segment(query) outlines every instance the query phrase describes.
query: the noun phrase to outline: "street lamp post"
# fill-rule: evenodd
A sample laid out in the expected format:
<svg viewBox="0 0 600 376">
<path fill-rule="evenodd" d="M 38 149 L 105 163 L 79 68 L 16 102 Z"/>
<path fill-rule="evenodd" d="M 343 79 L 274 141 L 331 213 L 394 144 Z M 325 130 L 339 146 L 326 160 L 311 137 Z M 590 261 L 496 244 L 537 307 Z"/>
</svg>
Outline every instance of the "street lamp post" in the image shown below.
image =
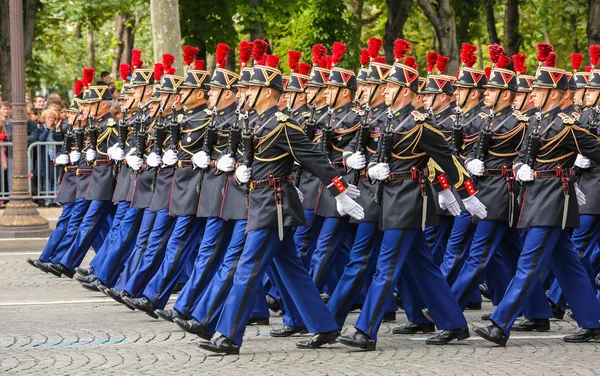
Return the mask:
<svg viewBox="0 0 600 376">
<path fill-rule="evenodd" d="M 9 5 L 11 65 L 12 112 L 13 168 L 11 172 L 13 183 L 9 201 L 3 214 L 0 218 L 0 238 L 44 237 L 49 235 L 50 231 L 47 220 L 39 215 L 28 189 L 27 140 L 27 119 L 25 98 L 24 45 L 24 34 L 22 0 L 10 0 Z"/>
</svg>

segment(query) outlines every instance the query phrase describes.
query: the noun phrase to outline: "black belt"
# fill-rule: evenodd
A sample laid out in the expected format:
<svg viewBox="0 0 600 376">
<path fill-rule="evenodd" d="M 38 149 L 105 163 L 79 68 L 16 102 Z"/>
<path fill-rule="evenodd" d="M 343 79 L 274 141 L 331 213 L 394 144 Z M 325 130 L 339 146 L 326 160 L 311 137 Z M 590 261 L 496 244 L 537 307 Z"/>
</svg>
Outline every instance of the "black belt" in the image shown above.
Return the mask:
<svg viewBox="0 0 600 376">
<path fill-rule="evenodd" d="M 513 170 L 506 165 L 503 165 L 502 168 L 494 169 L 485 169 L 484 174 L 484 176 L 489 176 L 504 177 L 509 178 L 513 177 Z"/>
<path fill-rule="evenodd" d="M 77 172 L 77 166 L 64 166 L 64 172 Z"/>
<path fill-rule="evenodd" d="M 106 158 L 107 159 L 98 159 L 94 160 L 93 165 L 96 166 L 108 166 L 112 165 L 112 161 L 110 159 Z"/>
<path fill-rule="evenodd" d="M 412 167 L 409 171 L 390 172 L 388 179 L 386 181 L 409 180 L 418 180 L 422 176 L 428 176 L 428 168 L 421 169 L 415 168 L 417 167 Z"/>
<path fill-rule="evenodd" d="M 561 178 L 568 177 L 571 173 L 572 172 L 570 168 L 568 169 L 563 169 L 560 165 L 555 168 L 556 169 L 546 170 L 536 170 L 533 172 L 534 178 L 535 179 Z"/>
<path fill-rule="evenodd" d="M 268 187 L 276 188 L 282 185 L 289 184 L 293 184 L 295 179 L 293 175 L 287 175 L 289 176 L 277 177 L 269 177 L 268 179 L 258 180 L 251 181 L 250 185 L 250 189 L 270 188 Z"/>
<path fill-rule="evenodd" d="M 345 170 L 346 168 L 344 162 L 331 162 L 332 166 L 337 169 L 340 170 Z"/>
<path fill-rule="evenodd" d="M 178 160 L 177 167 L 181 168 L 184 167 L 193 167 L 193 162 L 190 160 Z"/>
<path fill-rule="evenodd" d="M 83 169 L 81 168 L 77 168 L 76 171 L 76 175 L 92 175 L 93 173 L 93 169 L 91 168 L 87 168 Z"/>
</svg>

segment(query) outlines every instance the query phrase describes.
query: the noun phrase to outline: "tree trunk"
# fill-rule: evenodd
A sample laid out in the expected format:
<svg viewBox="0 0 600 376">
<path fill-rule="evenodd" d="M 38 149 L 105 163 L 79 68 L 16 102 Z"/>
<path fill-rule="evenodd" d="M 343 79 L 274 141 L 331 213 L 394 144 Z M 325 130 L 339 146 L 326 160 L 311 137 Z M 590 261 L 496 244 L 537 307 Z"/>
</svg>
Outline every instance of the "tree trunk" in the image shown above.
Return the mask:
<svg viewBox="0 0 600 376">
<path fill-rule="evenodd" d="M 494 10 L 495 0 L 485 0 L 483 3 L 484 10 L 488 35 L 489 43 L 491 44 L 496 43 L 500 43 L 496 27 L 496 23 L 495 19 Z"/>
<path fill-rule="evenodd" d="M 251 40 L 259 39 L 263 39 L 264 41 L 266 34 L 265 36 L 264 26 L 262 20 L 256 20 L 250 31 L 250 34 Z M 248 0 L 250 7 L 254 8 L 258 8 L 262 7 L 263 0 Z"/>
<path fill-rule="evenodd" d="M 177 74 L 184 75 L 181 57 L 182 48 L 181 41 L 181 36 L 178 0 L 150 0 L 151 12 L 151 16 L 154 56 L 154 61 L 161 61 L 163 54 L 168 53 L 173 54 L 176 58 L 174 65 L 177 69 Z"/>
<path fill-rule="evenodd" d="M 121 57 L 120 62 L 130 64 L 131 60 L 131 51 L 134 45 L 134 34 L 133 30 L 136 24 L 136 19 L 128 14 L 129 18 L 128 18 L 124 29 L 123 36 L 123 51 Z"/>
<path fill-rule="evenodd" d="M 41 0 L 24 0 L 24 42 L 24 46 L 25 60 L 27 61 L 31 58 L 33 42 L 35 35 L 35 30 L 37 13 L 40 8 L 41 4 Z"/>
<path fill-rule="evenodd" d="M 95 46 L 94 35 L 93 26 L 89 25 L 86 31 L 87 43 L 88 63 L 88 67 L 95 67 Z"/>
<path fill-rule="evenodd" d="M 450 0 L 439 0 L 437 9 L 436 10 L 428 0 L 418 0 L 418 3 L 423 10 L 425 15 L 434 28 L 440 46 L 439 51 L 440 55 L 448 56 L 450 59 L 446 72 L 451 75 L 458 70 L 459 64 L 459 53 L 456 35 L 456 25 L 455 14 Z"/>
<path fill-rule="evenodd" d="M 457 33 L 457 41 L 460 45 L 464 42 L 466 42 L 470 43 L 471 41 L 469 35 L 469 28 L 471 20 L 470 19 L 466 17 L 462 17 L 459 22 L 458 24 Z"/>
<path fill-rule="evenodd" d="M 588 44 L 589 46 L 593 45 L 600 44 L 600 0 L 589 0 L 588 19 L 587 30 Z"/>
<path fill-rule="evenodd" d="M 572 14 L 570 17 L 571 35 L 573 39 L 573 51 L 579 54 L 580 50 L 577 37 L 577 18 L 575 14 Z"/>
<path fill-rule="evenodd" d="M 121 61 L 121 57 L 123 53 L 124 49 L 124 45 L 123 38 L 125 26 L 127 15 L 124 11 L 115 15 L 115 27 L 114 38 L 116 41 L 115 47 L 113 48 L 112 73 L 113 80 L 118 80 L 120 76 L 120 72 L 119 68 Z"/>
<path fill-rule="evenodd" d="M 521 35 L 519 31 L 519 10 L 518 6 L 519 0 L 508 0 L 507 5 L 505 16 L 504 29 L 504 33 L 506 37 L 506 46 L 505 46 L 507 55 L 510 56 L 519 52 L 519 47 L 523 41 L 523 37 Z"/>
<path fill-rule="evenodd" d="M 387 19 L 385 27 L 384 44 L 384 48 L 386 57 L 386 61 L 390 64 L 394 62 L 394 56 L 393 52 L 395 39 L 400 38 L 404 38 L 403 29 L 414 3 L 414 0 L 386 0 L 387 6 Z"/>
</svg>

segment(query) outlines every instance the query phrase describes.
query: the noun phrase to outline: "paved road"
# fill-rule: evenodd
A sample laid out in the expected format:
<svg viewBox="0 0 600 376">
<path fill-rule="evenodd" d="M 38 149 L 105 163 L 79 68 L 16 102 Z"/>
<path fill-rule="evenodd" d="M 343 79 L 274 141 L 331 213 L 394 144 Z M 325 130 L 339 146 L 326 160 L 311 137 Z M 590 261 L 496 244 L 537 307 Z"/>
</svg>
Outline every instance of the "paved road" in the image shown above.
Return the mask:
<svg viewBox="0 0 600 376">
<path fill-rule="evenodd" d="M 515 334 L 506 348 L 499 348 L 477 338 L 446 346 L 429 346 L 425 344 L 426 335 L 400 336 L 391 334 L 392 327 L 406 320 L 402 312 L 398 312 L 398 323 L 382 325 L 377 351 L 369 352 L 355 351 L 338 344 L 316 351 L 297 350 L 294 345 L 298 338 L 274 339 L 268 336 L 269 329 L 281 327 L 280 317 L 272 317 L 270 326 L 248 327 L 241 356 L 219 356 L 207 354 L 196 347 L 198 338 L 180 331 L 174 324 L 150 318 L 144 314 L 130 311 L 100 294 L 86 291 L 75 281 L 57 278 L 37 271 L 25 263 L 25 257 L 36 256 L 44 243 L 44 240 L 0 241 L 0 375 L 26 374 L 45 375 L 112 375 L 167 374 L 244 375 L 483 375 L 596 375 L 600 372 L 600 343 L 566 344 L 561 337 L 576 329 L 572 319 L 553 322 L 551 332 L 529 335 Z M 485 303 L 483 311 L 467 312 L 470 325 L 481 325 L 480 314 L 491 310 L 491 303 Z M 358 313 L 352 313 L 344 330 L 350 331 Z"/>
</svg>

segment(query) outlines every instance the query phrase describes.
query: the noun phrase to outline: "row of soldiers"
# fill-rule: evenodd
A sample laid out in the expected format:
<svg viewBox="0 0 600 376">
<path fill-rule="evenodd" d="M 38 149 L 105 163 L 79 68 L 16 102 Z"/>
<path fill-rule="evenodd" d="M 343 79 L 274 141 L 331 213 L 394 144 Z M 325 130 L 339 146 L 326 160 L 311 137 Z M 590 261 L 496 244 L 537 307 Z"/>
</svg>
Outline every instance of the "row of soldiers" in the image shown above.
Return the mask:
<svg viewBox="0 0 600 376">
<path fill-rule="evenodd" d="M 590 71 L 579 71 L 584 55 L 572 55 L 574 73 L 557 67 L 552 45 L 538 44 L 536 77 L 527 75 L 524 55 L 505 56 L 502 46 L 490 45 L 491 71 L 475 69 L 477 47 L 464 43 L 461 50 L 461 68 L 455 77 L 444 73 L 449 59 L 431 51 L 427 56 L 427 77 L 420 77 L 409 42 L 399 39 L 394 43 L 395 62 L 390 66 L 379 54 L 383 41 L 372 37 L 362 55 L 359 73 L 340 67 L 347 46 L 336 41 L 329 56 L 323 44 L 312 47 L 312 65 L 300 62 L 302 53 L 290 50 L 288 59 L 291 75 L 285 79 L 278 68 L 279 57 L 266 54 L 268 44 L 261 40 L 240 43 L 240 73 L 226 69 L 228 45 L 218 44 L 213 76 L 204 69 L 204 61 L 194 59 L 199 49 L 184 46 L 185 76 L 176 75 L 173 55 L 165 54 L 153 69 L 144 67 L 140 51 L 133 50 L 131 64 L 120 67 L 125 86 L 119 99 L 123 116 L 118 123 L 110 114 L 111 93 L 103 86 L 92 86 L 94 71 L 86 68 L 76 86 L 68 122 L 72 125 L 56 163 L 63 168 L 57 200 L 65 204 L 57 225 L 40 257 L 27 262 L 45 272 L 77 279 L 87 289 L 102 292 L 128 308 L 170 321 L 205 340 L 198 345 L 209 352 L 238 354 L 247 325 L 269 323 L 269 308 L 283 315 L 283 328 L 271 331 L 273 338 L 313 332 L 314 337 L 297 343 L 298 348 L 311 349 L 334 343 L 374 351 L 381 322 L 394 320 L 400 302 L 410 322 L 393 330 L 396 335 L 442 331 L 427 340 L 427 344 L 445 344 L 471 336 L 463 311 L 481 308 L 481 291 L 497 308 L 482 318 L 491 324 L 472 329 L 478 336 L 504 346 L 512 331 L 550 330 L 550 317 L 563 318 L 568 303 L 581 330 L 563 339 L 571 343 L 600 338 L 600 295 L 596 297 L 595 277 L 600 266 L 600 203 L 592 188 L 599 178 L 600 146 L 598 139 L 600 80 L 600 46 L 590 47 Z M 354 334 L 339 336 L 349 312 L 360 308 Z M 91 246 L 97 251 L 88 268 L 79 267 Z M 172 309 L 165 309 L 172 292 L 183 284 Z"/>
</svg>

